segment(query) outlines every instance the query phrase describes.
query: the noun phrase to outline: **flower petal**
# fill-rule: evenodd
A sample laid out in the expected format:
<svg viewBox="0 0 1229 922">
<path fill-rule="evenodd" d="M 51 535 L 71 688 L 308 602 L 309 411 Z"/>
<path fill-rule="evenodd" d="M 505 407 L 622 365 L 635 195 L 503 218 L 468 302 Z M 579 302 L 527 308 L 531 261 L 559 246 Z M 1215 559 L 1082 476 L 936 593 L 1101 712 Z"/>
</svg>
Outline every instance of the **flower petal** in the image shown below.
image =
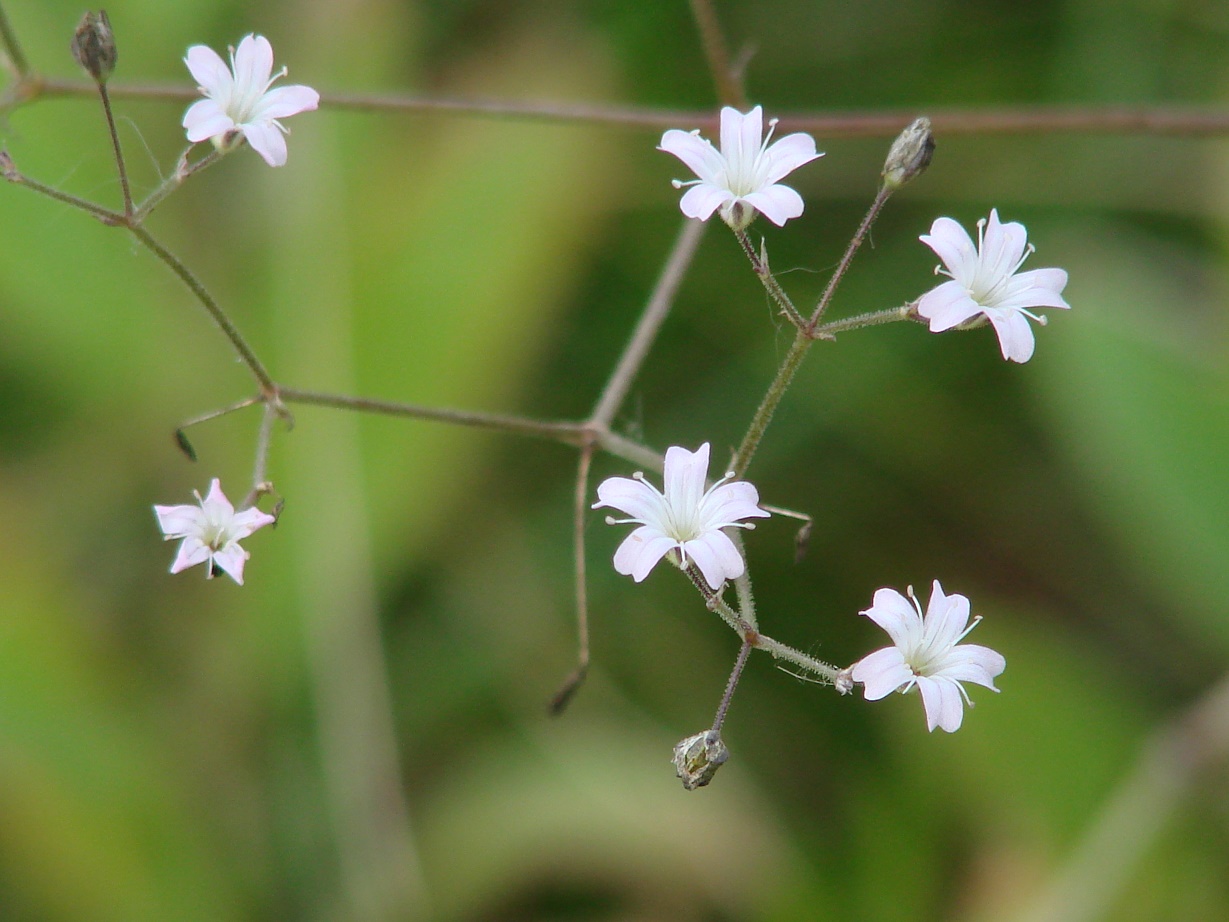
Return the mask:
<svg viewBox="0 0 1229 922">
<path fill-rule="evenodd" d="M 680 208 L 686 217 L 702 220 L 707 220 L 717 208 L 736 199 L 733 193 L 726 189 L 707 183 L 700 183 L 689 188 L 680 201 Z"/>
<path fill-rule="evenodd" d="M 930 332 L 942 332 L 966 322 L 984 310 L 970 295 L 968 289 L 959 281 L 951 280 L 941 284 L 923 295 L 917 302 L 918 314 L 929 321 Z"/>
<path fill-rule="evenodd" d="M 196 505 L 181 505 L 171 506 L 155 505 L 154 509 L 159 522 L 160 528 L 168 540 L 181 538 L 198 530 L 202 523 L 202 509 Z"/>
<path fill-rule="evenodd" d="M 931 648 L 949 648 L 956 644 L 960 636 L 967 626 L 970 615 L 970 604 L 968 598 L 960 594 L 945 595 L 938 579 L 932 582 L 932 590 L 924 619 L 924 642 Z"/>
<path fill-rule="evenodd" d="M 753 485 L 745 481 L 736 481 L 715 486 L 700 502 L 699 519 L 705 529 L 722 527 L 738 522 L 742 519 L 752 517 L 767 517 L 771 514 L 758 506 L 758 492 Z"/>
<path fill-rule="evenodd" d="M 270 43 L 264 36 L 249 34 L 241 40 L 234 54 L 234 78 L 236 85 L 246 88 L 255 93 L 263 93 L 269 84 L 273 66 L 273 52 Z"/>
<path fill-rule="evenodd" d="M 871 608 L 860 612 L 888 633 L 893 642 L 898 648 L 909 649 L 919 642 L 922 636 L 922 620 L 912 602 L 895 590 L 887 587 L 875 591 Z"/>
<path fill-rule="evenodd" d="M 219 478 L 213 478 L 207 495 L 202 502 L 202 507 L 209 507 L 206 513 L 222 514 L 228 519 L 234 515 L 234 508 L 221 489 Z"/>
<path fill-rule="evenodd" d="M 592 508 L 610 507 L 621 511 L 644 524 L 660 525 L 664 516 L 665 508 L 664 498 L 654 489 L 642 480 L 629 478 L 613 477 L 602 482 L 597 489 L 599 500 Z"/>
<path fill-rule="evenodd" d="M 250 123 L 243 126 L 243 132 L 249 144 L 270 166 L 276 167 L 283 166 L 287 160 L 287 148 L 283 132 L 275 121 L 264 121 L 256 123 Z"/>
<path fill-rule="evenodd" d="M 727 163 L 749 163 L 757 156 L 762 142 L 762 108 L 758 105 L 744 115 L 734 108 L 727 106 L 722 108 L 720 115 L 720 140 L 721 154 Z"/>
<path fill-rule="evenodd" d="M 960 689 L 954 682 L 923 677 L 918 677 L 917 684 L 922 696 L 929 731 L 933 732 L 936 726 L 950 733 L 958 730 L 962 723 L 964 701 Z"/>
<path fill-rule="evenodd" d="M 220 569 L 228 575 L 239 585 L 243 585 L 243 575 L 245 563 L 250 555 L 237 544 L 233 542 L 221 550 L 213 553 L 213 563 Z"/>
<path fill-rule="evenodd" d="M 186 536 L 178 549 L 177 554 L 170 568 L 170 573 L 174 574 L 208 560 L 212 555 L 211 549 L 207 546 L 195 535 Z"/>
<path fill-rule="evenodd" d="M 1027 362 L 1033 354 L 1035 346 L 1035 338 L 1026 316 L 1017 310 L 1003 309 L 987 309 L 985 313 L 993 325 L 999 340 L 1002 355 L 1005 359 L 1021 363 Z"/>
<path fill-rule="evenodd" d="M 658 148 L 679 158 L 696 176 L 705 181 L 711 181 L 725 169 L 725 162 L 721 155 L 708 140 L 702 138 L 695 132 L 687 132 L 672 128 L 664 133 Z"/>
<path fill-rule="evenodd" d="M 978 258 L 976 246 L 964 228 L 956 221 L 947 217 L 940 217 L 934 221 L 929 234 L 920 236 L 920 240 L 932 249 L 940 258 L 950 274 L 967 288 L 975 277 Z"/>
<path fill-rule="evenodd" d="M 695 562 L 711 588 L 718 590 L 726 579 L 737 579 L 745 571 L 745 562 L 731 539 L 721 530 L 710 530 L 697 539 L 685 542 L 682 546 L 685 553 Z"/>
<path fill-rule="evenodd" d="M 195 143 L 224 135 L 237 127 L 234 122 L 218 105 L 214 99 L 203 99 L 193 103 L 185 113 L 182 124 L 186 131 L 188 142 Z"/>
<path fill-rule="evenodd" d="M 664 459 L 664 497 L 678 518 L 683 510 L 697 510 L 705 491 L 709 462 L 710 444 L 705 442 L 694 453 L 678 446 L 668 448 Z"/>
<path fill-rule="evenodd" d="M 786 221 L 800 216 L 804 210 L 804 203 L 800 194 L 790 187 L 777 184 L 753 192 L 742 197 L 744 201 L 752 205 L 777 226 L 783 226 Z"/>
<path fill-rule="evenodd" d="M 667 552 L 678 545 L 677 541 L 649 526 L 641 526 L 635 530 L 621 543 L 614 556 L 614 567 L 619 574 L 632 576 L 636 582 L 642 581 Z"/>
<path fill-rule="evenodd" d="M 945 659 L 940 670 L 943 675 L 958 682 L 971 682 L 998 691 L 993 680 L 1005 670 L 1006 662 L 1004 657 L 996 651 L 984 646 L 975 644 L 961 644 L 953 649 Z"/>
<path fill-rule="evenodd" d="M 817 150 L 814 138 L 809 134 L 797 132 L 775 141 L 764 153 L 761 159 L 759 180 L 766 185 L 773 185 L 794 170 L 824 155 Z"/>
<path fill-rule="evenodd" d="M 299 85 L 289 85 L 269 90 L 261 99 L 253 115 L 253 120 L 275 119 L 288 117 L 303 112 L 317 109 L 319 102 L 319 93 L 310 87 Z"/>
<path fill-rule="evenodd" d="M 869 700 L 878 700 L 895 691 L 914 678 L 914 674 L 905 662 L 899 649 L 894 646 L 875 651 L 854 664 L 851 670 L 851 676 L 854 681 L 864 685 L 864 699 Z"/>
<path fill-rule="evenodd" d="M 204 45 L 195 45 L 188 49 L 184 62 L 193 77 L 204 92 L 211 96 L 228 96 L 233 85 L 233 79 L 229 68 L 225 61 L 212 49 Z"/>
</svg>

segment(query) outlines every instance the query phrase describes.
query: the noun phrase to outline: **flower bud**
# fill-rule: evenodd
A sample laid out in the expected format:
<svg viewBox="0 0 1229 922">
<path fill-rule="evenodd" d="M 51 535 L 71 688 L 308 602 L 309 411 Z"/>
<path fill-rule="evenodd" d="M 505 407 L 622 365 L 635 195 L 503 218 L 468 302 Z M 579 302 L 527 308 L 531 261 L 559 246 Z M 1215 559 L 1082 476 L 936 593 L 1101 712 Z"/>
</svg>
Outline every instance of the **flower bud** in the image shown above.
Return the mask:
<svg viewBox="0 0 1229 922">
<path fill-rule="evenodd" d="M 96 13 L 86 12 L 76 30 L 71 45 L 72 52 L 76 60 L 100 85 L 105 83 L 115 68 L 118 56 L 114 38 L 106 12 L 102 9 Z"/>
<path fill-rule="evenodd" d="M 884 185 L 894 191 L 922 173 L 929 165 L 933 156 L 935 144 L 929 118 L 919 117 L 914 121 L 896 138 L 891 147 L 882 172 Z"/>
<path fill-rule="evenodd" d="M 692 790 L 707 785 L 712 779 L 718 769 L 730 756 L 718 730 L 707 730 L 678 742 L 674 748 L 674 762 L 678 776 L 687 790 Z"/>
</svg>

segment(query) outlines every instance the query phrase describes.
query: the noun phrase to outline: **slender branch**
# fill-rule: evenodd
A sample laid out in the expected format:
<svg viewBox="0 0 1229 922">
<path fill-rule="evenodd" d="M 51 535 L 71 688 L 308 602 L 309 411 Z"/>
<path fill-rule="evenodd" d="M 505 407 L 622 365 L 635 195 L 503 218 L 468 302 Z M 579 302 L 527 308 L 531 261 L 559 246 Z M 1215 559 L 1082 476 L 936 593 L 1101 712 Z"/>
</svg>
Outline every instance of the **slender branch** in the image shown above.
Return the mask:
<svg viewBox="0 0 1229 922">
<path fill-rule="evenodd" d="M 17 170 L 8 152 L 0 151 L 0 176 L 16 185 L 23 186 L 48 197 L 89 213 L 108 226 L 115 226 L 125 223 L 124 215 L 44 184 L 25 175 Z"/>
<path fill-rule="evenodd" d="M 125 216 L 131 217 L 134 211 L 133 202 L 125 163 L 106 84 L 99 81 L 97 88 L 103 107 L 123 195 Z"/>
<path fill-rule="evenodd" d="M 191 147 L 181 155 L 175 172 L 164 180 L 136 209 L 130 223 L 139 224 L 168 196 L 183 185 L 188 178 L 216 163 L 224 156 L 223 152 L 215 148 L 195 163 L 189 163 L 187 158 Z"/>
<path fill-rule="evenodd" d="M 557 716 L 564 711 L 586 677 L 590 659 L 589 630 L 588 622 L 584 528 L 586 514 L 588 510 L 588 478 L 593 449 L 593 445 L 583 445 L 580 452 L 574 497 L 573 520 L 575 596 L 578 643 L 578 661 L 576 667 L 550 701 L 548 708 L 550 715 Z"/>
<path fill-rule="evenodd" d="M 712 728 L 714 732 L 720 732 L 728 712 L 729 706 L 753 645 L 751 638 L 745 638 L 742 643 L 736 660 L 717 710 Z"/>
<path fill-rule="evenodd" d="M 185 265 L 142 227 L 129 225 L 129 230 L 176 274 L 193 293 L 237 351 L 241 359 L 259 383 L 264 394 L 277 394 L 277 385 L 229 318 L 200 282 Z"/>
<path fill-rule="evenodd" d="M 19 80 L 24 81 L 30 76 L 31 72 L 26 58 L 2 4 L 0 4 L 0 41 Z"/>
<path fill-rule="evenodd" d="M 934 131 L 945 135 L 1000 135 L 1078 133 L 1205 136 L 1229 134 L 1229 107 L 1120 106 L 1114 107 L 1052 107 L 928 110 Z M 373 111 L 427 112 L 651 129 L 692 126 L 711 132 L 719 128 L 719 114 L 709 110 L 687 110 L 480 98 L 429 97 L 404 94 L 324 93 L 320 104 L 322 108 Z M 806 131 L 829 138 L 896 137 L 902 124 L 917 116 L 917 109 L 830 112 L 804 111 L 779 116 L 780 132 Z M 200 97 L 196 89 L 185 85 L 129 84 L 111 82 L 108 87 L 114 98 L 161 99 L 187 103 Z M 28 88 L 19 103 L 41 96 L 67 97 L 93 94 L 94 83 L 70 79 L 46 78 Z"/>
<path fill-rule="evenodd" d="M 739 477 L 744 475 L 762 437 L 789 385 L 814 341 L 806 332 L 800 330 L 760 405 L 754 415 L 742 442 L 731 460 L 730 469 Z"/>
<path fill-rule="evenodd" d="M 583 444 L 584 424 L 569 422 L 551 422 L 504 415 L 436 408 L 413 404 L 324 393 L 288 387 L 279 387 L 278 392 L 283 402 L 315 405 L 385 415 L 443 422 L 483 429 L 543 438 L 574 445 Z"/>
<path fill-rule="evenodd" d="M 716 15 L 709 0 L 690 0 L 690 8 L 700 34 L 703 50 L 718 97 L 722 103 L 743 110 L 747 108 L 745 91 L 733 71 L 723 35 Z"/>
<path fill-rule="evenodd" d="M 836 289 L 882 208 L 895 189 L 882 184 L 875 198 L 854 235 L 851 239 L 837 267 L 830 278 L 826 287 L 817 304 L 807 325 L 806 330 L 810 335 L 815 335 L 818 325 L 830 303 Z"/>
<path fill-rule="evenodd" d="M 820 325 L 814 330 L 817 336 L 822 333 L 832 335 L 836 333 L 915 318 L 916 302 L 911 302 L 899 307 L 861 314 L 838 321 Z"/>
<path fill-rule="evenodd" d="M 693 258 L 705 228 L 703 221 L 686 220 L 681 228 L 643 314 L 597 402 L 590 418 L 591 423 L 603 427 L 608 426 L 619 409 L 643 363 L 662 325 L 672 306 L 680 284 Z"/>
<path fill-rule="evenodd" d="M 253 474 L 253 483 L 251 496 L 249 503 L 254 502 L 266 485 L 267 477 L 267 463 L 271 442 L 272 426 L 274 421 L 278 416 L 277 406 L 267 401 L 264 406 L 258 435 Z"/>
<path fill-rule="evenodd" d="M 770 296 L 776 303 L 780 309 L 797 328 L 802 329 L 807 323 L 773 275 L 766 259 L 756 252 L 744 229 L 737 228 L 733 230 L 741 247 L 751 263 L 753 270 Z"/>
</svg>

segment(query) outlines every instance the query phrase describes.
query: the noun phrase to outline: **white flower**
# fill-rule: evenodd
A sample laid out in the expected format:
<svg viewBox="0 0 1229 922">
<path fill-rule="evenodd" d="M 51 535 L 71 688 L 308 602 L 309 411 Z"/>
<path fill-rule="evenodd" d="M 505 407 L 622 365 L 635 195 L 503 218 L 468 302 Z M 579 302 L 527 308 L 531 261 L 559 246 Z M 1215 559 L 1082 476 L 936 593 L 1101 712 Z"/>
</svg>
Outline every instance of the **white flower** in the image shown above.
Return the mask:
<svg viewBox="0 0 1229 922">
<path fill-rule="evenodd" d="M 668 130 L 663 135 L 658 149 L 675 155 L 700 178 L 688 182 L 674 181 L 675 188 L 690 187 L 679 204 L 685 216 L 706 220 L 720 207 L 722 220 L 739 229 L 750 223 L 757 209 L 778 227 L 803 213 L 803 200 L 795 190 L 778 183 L 790 172 L 821 156 L 812 137 L 804 133 L 792 134 L 769 145 L 776 120 L 770 120 L 768 137 L 762 137 L 762 109 L 758 105 L 745 115 L 730 107 L 721 109 L 721 148 L 720 153 L 696 131 Z"/>
<path fill-rule="evenodd" d="M 262 36 L 249 34 L 241 40 L 237 49 L 231 49 L 231 64 L 229 68 L 219 55 L 207 46 L 196 45 L 189 48 L 184 61 L 206 98 L 195 102 L 186 112 L 182 123 L 189 141 L 195 143 L 211 138 L 219 147 L 228 143 L 236 132 L 241 133 L 252 147 L 271 166 L 285 165 L 288 150 L 283 135 L 287 130 L 276 120 L 318 108 L 319 94 L 308 86 L 292 85 L 269 90 L 270 85 L 287 72 L 285 67 L 273 75 L 273 53 L 269 41 Z"/>
<path fill-rule="evenodd" d="M 200 563 L 207 563 L 206 576 L 212 579 L 216 567 L 242 586 L 244 565 L 250 554 L 237 543 L 260 528 L 273 523 L 276 519 L 254 507 L 237 512 L 221 490 L 219 480 L 214 478 L 208 494 L 203 500 L 194 490 L 198 505 L 153 506 L 166 540 L 183 539 L 170 570 L 173 574 Z"/>
<path fill-rule="evenodd" d="M 746 481 L 726 483 L 732 472 L 705 492 L 710 446 L 706 442 L 694 453 L 678 446 L 667 449 L 664 465 L 664 493 L 658 491 L 637 472 L 633 478 L 610 477 L 597 487 L 599 500 L 592 508 L 609 507 L 625 513 L 632 518 L 618 520 L 608 516 L 607 524 L 640 524 L 622 543 L 614 555 L 615 571 L 641 582 L 664 555 L 677 548 L 682 565 L 690 561 L 697 566 L 712 589 L 718 590 L 725 580 L 740 577 L 746 568 L 742 557 L 732 540 L 721 529 L 732 526 L 754 528 L 752 524 L 739 522 L 742 518 L 770 516 L 769 512 L 758 507 L 758 490 Z"/>
<path fill-rule="evenodd" d="M 920 691 L 930 732 L 937 726 L 951 733 L 961 726 L 964 703 L 972 704 L 961 682 L 972 682 L 998 691 L 993 681 L 1005 668 L 1005 657 L 984 646 L 958 643 L 981 621 L 979 616 L 969 625 L 970 602 L 960 594 L 945 595 L 939 582 L 935 579 L 925 617 L 910 586 L 907 599 L 894 589 L 882 588 L 875 593 L 872 608 L 862 612 L 888 633 L 895 645 L 871 653 L 850 668 L 853 681 L 863 683 L 865 700 L 879 700 L 897 689 L 904 694 L 916 686 Z"/>
<path fill-rule="evenodd" d="M 1027 308 L 1038 307 L 1070 308 L 1061 295 L 1069 277 L 1064 269 L 1049 268 L 1018 272 L 1023 262 L 1034 248 L 1027 244 L 1026 228 L 1018 222 L 1001 224 L 996 210 L 992 209 L 989 220 L 979 219 L 977 247 L 958 222 L 946 217 L 936 219 L 929 234 L 920 237 L 942 260 L 947 269 L 936 268 L 936 274 L 948 275 L 951 279 L 922 296 L 917 305 L 918 314 L 930 321 L 931 332 L 941 332 L 953 328 L 979 325 L 987 320 L 994 326 L 1004 358 L 1021 363 L 1028 361 L 1034 350 L 1034 336 L 1026 318 L 1045 324 L 1046 319 L 1030 312 Z"/>
</svg>

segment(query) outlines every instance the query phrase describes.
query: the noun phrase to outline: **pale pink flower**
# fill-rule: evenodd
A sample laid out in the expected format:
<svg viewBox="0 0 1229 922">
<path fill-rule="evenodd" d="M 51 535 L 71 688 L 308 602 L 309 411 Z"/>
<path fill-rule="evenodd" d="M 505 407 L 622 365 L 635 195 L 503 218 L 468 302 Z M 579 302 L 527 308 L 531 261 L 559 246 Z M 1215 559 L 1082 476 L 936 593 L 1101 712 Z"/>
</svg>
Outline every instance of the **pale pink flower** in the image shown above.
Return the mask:
<svg viewBox="0 0 1229 922">
<path fill-rule="evenodd" d="M 1004 358 L 1021 363 L 1028 361 L 1035 348 L 1034 336 L 1027 318 L 1044 325 L 1047 319 L 1027 310 L 1036 307 L 1070 308 L 1061 295 L 1069 277 L 1064 269 L 1048 268 L 1019 272 L 1020 266 L 1033 251 L 1023 225 L 1017 222 L 1001 223 L 996 210 L 992 209 L 988 222 L 984 218 L 979 221 L 977 246 L 956 220 L 942 216 L 934 221 L 930 233 L 919 238 L 941 258 L 946 269 L 936 267 L 936 274 L 948 275 L 951 279 L 922 296 L 917 305 L 919 315 L 928 320 L 931 332 L 976 326 L 988 321 L 994 326 Z"/>
<path fill-rule="evenodd" d="M 213 578 L 216 569 L 226 573 L 239 585 L 243 584 L 244 565 L 250 554 L 237 543 L 260 528 L 273 523 L 276 519 L 254 507 L 237 512 L 222 491 L 218 478 L 213 478 L 207 497 L 202 500 L 199 493 L 193 491 L 199 505 L 153 506 L 166 540 L 183 540 L 169 571 L 173 574 L 200 563 L 206 563 L 206 578 Z"/>
<path fill-rule="evenodd" d="M 864 695 L 867 700 L 879 700 L 894 691 L 907 692 L 916 687 L 920 691 L 930 732 L 937 726 L 954 733 L 962 723 L 964 703 L 973 706 L 961 682 L 971 682 L 997 691 L 993 679 L 1005 670 L 1005 658 L 994 650 L 978 645 L 959 643 L 981 619 L 976 617 L 970 625 L 970 602 L 960 594 L 945 595 L 939 582 L 935 580 L 925 616 L 910 586 L 907 599 L 894 589 L 882 588 L 875 593 L 871 609 L 861 612 L 889 633 L 894 645 L 871 653 L 850 668 L 852 681 L 864 684 Z"/>
<path fill-rule="evenodd" d="M 640 525 L 622 543 L 614 555 L 615 570 L 640 582 L 669 551 L 677 550 L 680 564 L 694 563 L 712 589 L 718 590 L 726 580 L 741 577 L 746 565 L 732 539 L 721 530 L 728 527 L 755 527 L 738 520 L 771 515 L 759 507 L 757 488 L 745 481 L 725 482 L 734 476 L 732 472 L 705 491 L 710 446 L 706 442 L 694 453 L 678 446 L 667 449 L 664 465 L 664 492 L 659 492 L 638 472 L 633 478 L 611 477 L 598 486 L 599 501 L 592 508 L 611 507 L 631 516 L 627 519 L 606 518 L 608 524 L 634 523 Z"/>
<path fill-rule="evenodd" d="M 792 188 L 779 184 L 780 180 L 795 169 L 821 156 L 812 137 L 804 133 L 794 133 L 769 145 L 776 120 L 770 120 L 767 138 L 763 136 L 762 109 L 757 106 L 745 115 L 730 107 L 722 108 L 720 118 L 721 150 L 717 150 L 696 131 L 668 130 L 663 135 L 658 149 L 675 155 L 700 178 L 685 182 L 674 180 L 675 189 L 690 186 L 680 201 L 681 210 L 688 217 L 706 220 L 719 208 L 723 220 L 739 230 L 749 224 L 757 210 L 778 226 L 802 214 L 804 207 L 802 197 Z"/>
<path fill-rule="evenodd" d="M 239 134 L 243 135 L 254 150 L 271 166 L 283 166 L 287 160 L 286 129 L 276 120 L 318 108 L 319 94 L 308 86 L 292 85 L 269 89 L 272 83 L 287 73 L 285 66 L 273 75 L 273 52 L 269 41 L 262 36 L 249 34 L 241 40 L 237 49 L 232 48 L 230 68 L 210 47 L 200 45 L 190 46 L 184 61 L 206 98 L 193 103 L 182 118 L 188 141 L 195 143 L 211 138 L 218 147 L 225 147 Z"/>
</svg>

